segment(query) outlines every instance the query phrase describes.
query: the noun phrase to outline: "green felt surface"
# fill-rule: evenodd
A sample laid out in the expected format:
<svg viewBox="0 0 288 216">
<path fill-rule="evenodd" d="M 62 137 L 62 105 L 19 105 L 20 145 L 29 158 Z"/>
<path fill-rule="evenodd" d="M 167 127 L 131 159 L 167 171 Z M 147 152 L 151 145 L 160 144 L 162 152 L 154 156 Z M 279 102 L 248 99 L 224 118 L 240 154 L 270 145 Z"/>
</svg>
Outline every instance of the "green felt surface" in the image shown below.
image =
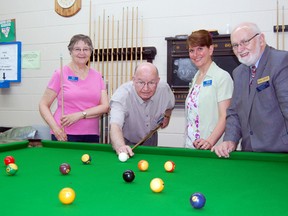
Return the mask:
<svg viewBox="0 0 288 216">
<path fill-rule="evenodd" d="M 147 147 L 140 146 L 135 151 L 135 156 L 124 163 L 120 162 L 109 144 L 66 143 L 47 141 L 43 141 L 43 147 L 27 148 L 28 142 L 20 142 L 0 145 L 0 158 L 3 162 L 5 156 L 10 155 L 14 156 L 19 169 L 15 176 L 6 176 L 4 162 L 0 171 L 0 215 L 116 215 L 158 215 L 242 215 L 288 215 L 288 154 L 252 153 L 234 152 L 229 159 L 218 159 L 213 152 L 175 148 Z M 70 205 L 63 205 L 58 198 L 59 191 L 65 187 L 72 187 L 76 193 L 76 200 Z M 205 207 L 199 210 L 192 208 L 189 202 L 190 195 L 195 192 L 202 192 L 207 200 Z M 149 185 L 151 180 L 156 177 L 162 178 L 165 184 L 164 190 L 160 193 L 151 192 Z M 122 174 L 126 169 L 131 169 L 135 172 L 136 178 L 132 183 L 126 183 L 122 178 Z M 167 173 L 164 169 L 164 163 L 168 160 L 172 160 L 177 164 L 174 173 Z M 71 173 L 64 176 L 59 171 L 59 165 L 65 161 L 71 165 Z M 142 159 L 149 161 L 149 169 L 145 172 L 138 171 L 137 162 Z M 81 161 L 81 156 L 85 153 L 91 154 L 92 160 L 91 164 L 85 166 Z"/>
</svg>

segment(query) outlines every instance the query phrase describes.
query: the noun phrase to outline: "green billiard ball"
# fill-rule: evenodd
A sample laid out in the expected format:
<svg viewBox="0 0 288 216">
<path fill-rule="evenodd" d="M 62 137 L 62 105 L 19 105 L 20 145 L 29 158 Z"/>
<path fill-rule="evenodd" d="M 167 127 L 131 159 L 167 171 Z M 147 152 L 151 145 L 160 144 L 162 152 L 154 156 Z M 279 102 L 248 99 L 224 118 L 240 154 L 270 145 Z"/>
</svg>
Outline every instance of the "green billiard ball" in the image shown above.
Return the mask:
<svg viewBox="0 0 288 216">
<path fill-rule="evenodd" d="M 7 174 L 13 176 L 11 175 L 15 175 L 18 170 L 18 166 L 14 163 L 9 163 L 11 164 L 8 164 L 6 168 L 6 172 Z"/>
</svg>

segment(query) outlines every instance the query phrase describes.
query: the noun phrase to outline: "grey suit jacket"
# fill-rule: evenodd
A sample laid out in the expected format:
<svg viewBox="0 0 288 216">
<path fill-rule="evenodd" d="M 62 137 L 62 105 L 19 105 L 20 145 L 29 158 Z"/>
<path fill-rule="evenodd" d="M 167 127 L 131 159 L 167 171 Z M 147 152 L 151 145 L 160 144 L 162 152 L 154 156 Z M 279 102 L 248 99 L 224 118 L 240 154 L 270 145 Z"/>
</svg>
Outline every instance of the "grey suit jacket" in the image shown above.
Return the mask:
<svg viewBox="0 0 288 216">
<path fill-rule="evenodd" d="M 241 140 L 241 146 L 243 151 L 272 152 L 288 152 L 288 70 L 288 52 L 284 51 L 280 51 L 266 45 L 265 50 L 259 62 L 254 80 L 249 92 L 249 87 L 250 69 L 248 66 L 241 64 L 233 71 L 234 85 L 234 90 L 231 105 L 227 111 L 227 118 L 224 141 L 233 141 L 237 143 Z"/>
</svg>

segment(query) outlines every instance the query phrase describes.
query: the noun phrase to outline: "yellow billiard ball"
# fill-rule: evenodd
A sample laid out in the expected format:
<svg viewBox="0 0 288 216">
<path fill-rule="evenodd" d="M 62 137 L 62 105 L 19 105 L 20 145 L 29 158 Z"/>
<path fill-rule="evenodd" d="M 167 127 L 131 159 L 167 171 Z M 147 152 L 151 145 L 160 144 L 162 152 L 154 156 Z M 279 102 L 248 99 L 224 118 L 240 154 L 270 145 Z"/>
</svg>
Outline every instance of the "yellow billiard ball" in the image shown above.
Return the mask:
<svg viewBox="0 0 288 216">
<path fill-rule="evenodd" d="M 67 188 L 69 187 L 65 188 L 64 188 L 60 191 L 58 196 L 61 203 L 66 204 L 71 204 L 74 200 L 76 196 L 75 191 L 71 188 Z"/>
<path fill-rule="evenodd" d="M 83 154 L 81 158 L 82 162 L 85 164 L 90 164 L 92 159 L 90 155 L 88 154 Z"/>
<path fill-rule="evenodd" d="M 145 160 L 140 160 L 138 163 L 138 169 L 141 171 L 146 171 L 148 169 L 149 165 L 149 163 Z"/>
<path fill-rule="evenodd" d="M 152 191 L 157 193 L 161 192 L 164 188 L 164 183 L 162 179 L 160 178 L 155 178 L 153 179 L 152 179 L 150 183 L 150 187 Z"/>
<path fill-rule="evenodd" d="M 15 175 L 18 170 L 18 166 L 14 163 L 9 163 L 11 164 L 8 164 L 6 168 L 6 172 L 7 174 L 13 176 L 11 175 Z"/>
<path fill-rule="evenodd" d="M 166 161 L 164 165 L 164 169 L 168 172 L 173 172 L 175 168 L 175 163 L 173 161 L 169 160 L 167 161 Z"/>
</svg>

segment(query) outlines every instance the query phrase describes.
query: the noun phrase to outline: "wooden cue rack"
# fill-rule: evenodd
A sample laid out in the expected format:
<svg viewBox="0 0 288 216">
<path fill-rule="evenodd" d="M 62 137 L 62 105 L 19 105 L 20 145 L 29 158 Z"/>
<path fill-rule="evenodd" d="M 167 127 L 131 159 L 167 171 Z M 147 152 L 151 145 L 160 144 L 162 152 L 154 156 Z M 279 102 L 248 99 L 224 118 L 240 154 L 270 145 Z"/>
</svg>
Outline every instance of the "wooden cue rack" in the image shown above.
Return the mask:
<svg viewBox="0 0 288 216">
<path fill-rule="evenodd" d="M 101 49 L 94 49 L 94 51 L 90 59 L 91 62 L 96 61 L 106 61 L 111 61 L 113 56 L 114 62 L 117 58 L 117 54 L 118 56 L 118 60 L 121 61 L 125 61 L 127 56 L 127 60 L 131 61 L 133 60 L 141 60 L 141 47 L 134 47 L 131 49 L 131 47 L 127 47 L 129 48 L 118 48 L 118 54 L 117 52 L 117 48 Z M 155 47 L 143 47 L 142 50 L 142 60 L 145 60 L 151 63 L 152 63 L 155 58 L 157 51 Z M 137 50 L 137 55 L 136 54 L 136 48 Z M 132 50 L 132 56 L 131 54 L 131 50 Z M 94 54 L 94 58 L 93 60 L 93 56 Z M 137 57 L 137 59 L 136 59 L 136 55 Z"/>
</svg>

